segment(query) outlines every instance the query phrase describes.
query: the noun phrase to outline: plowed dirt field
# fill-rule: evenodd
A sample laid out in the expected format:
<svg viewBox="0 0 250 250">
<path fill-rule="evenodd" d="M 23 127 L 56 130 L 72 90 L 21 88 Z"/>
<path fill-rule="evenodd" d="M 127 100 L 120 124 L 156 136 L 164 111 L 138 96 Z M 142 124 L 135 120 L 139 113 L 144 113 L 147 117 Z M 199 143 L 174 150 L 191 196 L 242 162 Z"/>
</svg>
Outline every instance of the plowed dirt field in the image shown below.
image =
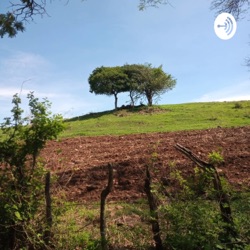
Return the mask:
<svg viewBox="0 0 250 250">
<path fill-rule="evenodd" d="M 246 187 L 250 188 L 250 127 L 226 128 L 220 128 L 196 131 L 190 131 L 162 133 L 143 134 L 120 136 L 78 137 L 49 142 L 42 153 L 47 168 L 57 175 L 58 179 L 54 186 L 64 192 L 68 200 L 85 202 L 99 200 L 102 189 L 107 185 L 107 164 L 111 162 L 114 166 L 114 186 L 113 191 L 109 196 L 109 200 L 116 200 L 131 201 L 145 196 L 143 189 L 145 174 L 145 165 L 149 163 L 152 158 L 152 153 L 157 153 L 157 159 L 154 164 L 154 181 L 164 182 L 168 185 L 167 181 L 169 177 L 170 166 L 174 165 L 186 175 L 192 175 L 195 164 L 174 148 L 174 144 L 178 143 L 189 149 L 203 160 L 207 160 L 208 154 L 213 151 L 220 151 L 224 158 L 224 163 L 219 170 L 228 180 L 231 184 L 237 188 Z"/>
</svg>

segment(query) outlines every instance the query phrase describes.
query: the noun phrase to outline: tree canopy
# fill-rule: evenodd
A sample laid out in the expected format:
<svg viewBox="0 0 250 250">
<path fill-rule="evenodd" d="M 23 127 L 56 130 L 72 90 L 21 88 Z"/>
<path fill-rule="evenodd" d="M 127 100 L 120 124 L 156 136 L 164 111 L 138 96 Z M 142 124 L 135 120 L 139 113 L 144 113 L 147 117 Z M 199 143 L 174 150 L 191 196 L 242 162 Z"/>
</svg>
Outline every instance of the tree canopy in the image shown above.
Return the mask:
<svg viewBox="0 0 250 250">
<path fill-rule="evenodd" d="M 94 70 L 91 74 L 89 78 L 90 90 L 91 93 L 108 95 L 114 95 L 115 99 L 115 109 L 117 109 L 118 93 L 125 92 L 129 92 L 130 97 L 132 106 L 133 106 L 136 100 L 140 98 L 146 98 L 149 106 L 153 106 L 153 100 L 160 97 L 161 95 L 175 87 L 176 81 L 171 75 L 164 72 L 161 66 L 155 68 L 150 64 L 133 64 L 129 65 L 127 64 L 123 66 L 109 67 L 99 67 Z"/>
<path fill-rule="evenodd" d="M 131 100 L 132 99 L 131 94 L 138 98 L 138 96 L 145 97 L 147 100 L 149 106 L 152 106 L 154 99 L 159 98 L 163 94 L 169 90 L 173 89 L 175 87 L 176 81 L 171 75 L 164 72 L 161 66 L 155 68 L 150 64 L 136 64 L 132 65 L 123 65 L 124 72 L 128 75 L 129 82 L 128 82 Z"/>
<path fill-rule="evenodd" d="M 42 16 L 42 15 L 46 14 L 46 0 L 41 0 L 37 1 L 33 0 L 21 0 L 14 2 L 10 2 L 9 0 L 10 5 L 9 10 L 7 13 L 0 13 L 0 36 L 3 37 L 7 35 L 10 37 L 15 37 L 19 31 L 23 32 L 25 29 L 25 24 L 32 20 L 34 16 L 38 15 Z"/>
<path fill-rule="evenodd" d="M 127 75 L 123 72 L 122 68 L 118 66 L 116 67 L 105 67 L 101 66 L 103 67 L 96 68 L 89 77 L 90 91 L 91 93 L 109 95 L 107 96 L 114 95 L 115 99 L 115 107 L 117 110 L 118 96 L 117 98 L 118 93 L 124 92 L 128 90 L 128 88 L 126 84 L 127 80 Z"/>
<path fill-rule="evenodd" d="M 250 0 L 213 0 L 211 4 L 211 9 L 214 10 L 218 10 L 216 11 L 220 13 L 223 12 L 231 13 L 236 19 L 238 19 L 246 14 L 250 7 Z"/>
</svg>

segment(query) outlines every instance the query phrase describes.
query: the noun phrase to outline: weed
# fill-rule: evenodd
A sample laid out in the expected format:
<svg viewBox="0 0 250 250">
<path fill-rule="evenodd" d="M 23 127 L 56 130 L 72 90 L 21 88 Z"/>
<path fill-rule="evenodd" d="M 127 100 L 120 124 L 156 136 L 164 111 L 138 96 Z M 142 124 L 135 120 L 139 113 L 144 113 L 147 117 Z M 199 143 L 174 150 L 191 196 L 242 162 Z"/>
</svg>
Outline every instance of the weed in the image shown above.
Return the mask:
<svg viewBox="0 0 250 250">
<path fill-rule="evenodd" d="M 242 103 L 237 102 L 235 103 L 233 108 L 236 109 L 242 109 L 243 107 Z"/>
<path fill-rule="evenodd" d="M 217 121 L 219 119 L 216 117 L 211 117 L 207 120 L 212 121 Z"/>
<path fill-rule="evenodd" d="M 245 114 L 244 113 L 244 118 L 246 118 L 250 119 L 250 112 L 249 112 Z"/>
<path fill-rule="evenodd" d="M 213 151 L 213 152 L 208 155 L 209 158 L 209 162 L 213 165 L 218 165 L 224 162 L 224 160 L 221 154 L 220 153 L 220 152 Z"/>
</svg>

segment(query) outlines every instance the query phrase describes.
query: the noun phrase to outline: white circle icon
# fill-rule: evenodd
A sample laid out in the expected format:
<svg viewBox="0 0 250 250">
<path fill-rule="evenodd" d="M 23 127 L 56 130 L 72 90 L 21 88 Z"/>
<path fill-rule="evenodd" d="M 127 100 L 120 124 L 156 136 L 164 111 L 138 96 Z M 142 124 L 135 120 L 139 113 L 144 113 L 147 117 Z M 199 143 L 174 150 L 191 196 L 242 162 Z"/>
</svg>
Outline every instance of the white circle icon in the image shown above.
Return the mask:
<svg viewBox="0 0 250 250">
<path fill-rule="evenodd" d="M 227 40 L 231 38 L 235 35 L 237 27 L 237 24 L 235 19 L 231 14 L 227 13 L 222 13 L 218 15 L 214 22 L 214 30 L 216 34 L 219 38 L 223 40 Z"/>
</svg>

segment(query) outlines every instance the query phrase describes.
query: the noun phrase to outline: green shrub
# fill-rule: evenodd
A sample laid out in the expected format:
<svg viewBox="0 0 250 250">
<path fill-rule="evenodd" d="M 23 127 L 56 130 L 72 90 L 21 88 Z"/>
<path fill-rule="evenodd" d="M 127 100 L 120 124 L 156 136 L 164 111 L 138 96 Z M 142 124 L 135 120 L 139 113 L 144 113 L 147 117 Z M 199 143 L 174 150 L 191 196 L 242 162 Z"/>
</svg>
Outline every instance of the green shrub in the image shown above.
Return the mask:
<svg viewBox="0 0 250 250">
<path fill-rule="evenodd" d="M 219 214 L 216 208 L 216 204 L 202 200 L 198 200 L 186 201 L 176 201 L 171 204 L 164 207 L 162 212 L 166 221 L 167 226 L 166 231 L 165 243 L 169 248 L 174 249 L 181 249 L 185 250 L 198 249 L 214 249 L 215 246 L 220 244 L 218 237 L 222 230 L 222 226 L 220 225 L 218 220 Z"/>
<path fill-rule="evenodd" d="M 0 144 L 0 239 L 0 249 L 36 249 L 45 248 L 43 237 L 45 228 L 44 215 L 45 212 L 43 192 L 44 194 L 44 175 L 45 171 L 41 163 L 38 159 L 40 150 L 45 146 L 46 141 L 55 138 L 63 130 L 62 117 L 58 115 L 52 116 L 49 111 L 50 103 L 45 99 L 41 103 L 31 92 L 28 96 L 30 112 L 30 117 L 22 117 L 23 110 L 20 108 L 21 100 L 17 93 L 13 98 L 12 118 L 5 118 L 5 122 L 1 126 L 2 134 Z"/>
<path fill-rule="evenodd" d="M 245 191 L 244 190 L 240 192 L 235 192 L 231 194 L 232 210 L 234 216 L 234 220 L 237 230 L 239 234 L 239 238 L 245 243 L 246 247 L 246 249 L 250 249 L 250 219 L 249 221 L 250 215 L 250 192 L 249 190 Z"/>
<path fill-rule="evenodd" d="M 237 102 L 234 104 L 234 109 L 242 109 L 243 107 L 241 103 Z"/>
<path fill-rule="evenodd" d="M 213 165 L 215 165 L 222 164 L 224 161 L 223 157 L 220 152 L 213 151 L 211 154 L 210 152 L 208 156 L 209 160 L 209 163 Z"/>
<path fill-rule="evenodd" d="M 249 192 L 238 193 L 232 189 L 226 179 L 221 178 L 221 182 L 223 191 L 230 195 L 230 203 L 232 210 L 232 215 L 238 237 L 226 240 L 221 236 L 225 235 L 225 229 L 229 226 L 221 219 L 221 213 L 217 195 L 212 184 L 213 180 L 213 172 L 208 171 L 204 171 L 200 168 L 194 168 L 194 174 L 184 177 L 181 172 L 171 165 L 171 171 L 170 178 L 172 183 L 178 183 L 178 193 L 174 189 L 174 194 L 168 193 L 168 202 L 162 200 L 162 204 L 159 211 L 161 223 L 162 232 L 167 249 L 181 249 L 185 250 L 200 249 L 247 249 L 250 244 L 250 224 L 249 220 L 250 216 L 250 196 Z M 212 164 L 218 164 L 224 161 L 222 157 L 218 152 L 212 152 L 209 156 L 209 162 Z"/>
</svg>

